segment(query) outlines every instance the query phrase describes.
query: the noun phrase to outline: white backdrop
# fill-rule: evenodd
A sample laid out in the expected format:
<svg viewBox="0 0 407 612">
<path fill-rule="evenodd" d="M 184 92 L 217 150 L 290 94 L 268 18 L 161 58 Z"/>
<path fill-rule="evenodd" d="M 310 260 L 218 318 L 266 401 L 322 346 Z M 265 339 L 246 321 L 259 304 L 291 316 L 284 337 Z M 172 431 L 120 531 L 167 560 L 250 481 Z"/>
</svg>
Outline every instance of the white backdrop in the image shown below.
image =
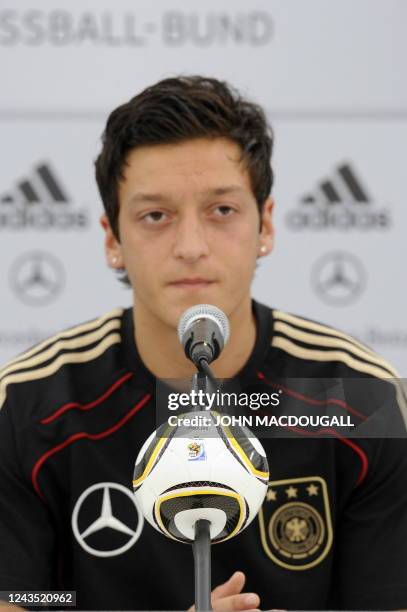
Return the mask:
<svg viewBox="0 0 407 612">
<path fill-rule="evenodd" d="M 114 306 L 130 304 L 131 296 L 112 275 L 104 263 L 102 233 L 97 221 L 102 210 L 94 179 L 93 161 L 100 147 L 100 136 L 109 111 L 158 79 L 180 73 L 198 73 L 225 78 L 268 110 L 276 136 L 274 159 L 277 239 L 275 252 L 260 265 L 254 284 L 254 295 L 268 304 L 336 325 L 365 341 L 394 363 L 402 375 L 407 377 L 407 293 L 405 285 L 407 194 L 404 168 L 407 157 L 407 84 L 405 74 L 407 7 L 405 0 L 306 0 L 250 0 L 164 1 L 96 0 L 79 3 L 40 1 L 0 2 L 0 53 L 2 72 L 0 107 L 0 284 L 1 290 L 0 363 L 51 333 L 99 314 Z"/>
</svg>

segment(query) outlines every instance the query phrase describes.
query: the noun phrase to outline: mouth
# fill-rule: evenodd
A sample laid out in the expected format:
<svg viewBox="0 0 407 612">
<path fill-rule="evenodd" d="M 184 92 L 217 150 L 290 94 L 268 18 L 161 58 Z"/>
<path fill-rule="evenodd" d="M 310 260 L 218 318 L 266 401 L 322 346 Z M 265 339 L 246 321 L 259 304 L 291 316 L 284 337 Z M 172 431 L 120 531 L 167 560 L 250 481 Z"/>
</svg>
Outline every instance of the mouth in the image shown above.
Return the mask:
<svg viewBox="0 0 407 612">
<path fill-rule="evenodd" d="M 216 283 L 215 281 L 201 278 L 185 278 L 177 281 L 172 281 L 169 285 L 176 288 L 187 289 L 201 289 L 206 288 Z"/>
</svg>

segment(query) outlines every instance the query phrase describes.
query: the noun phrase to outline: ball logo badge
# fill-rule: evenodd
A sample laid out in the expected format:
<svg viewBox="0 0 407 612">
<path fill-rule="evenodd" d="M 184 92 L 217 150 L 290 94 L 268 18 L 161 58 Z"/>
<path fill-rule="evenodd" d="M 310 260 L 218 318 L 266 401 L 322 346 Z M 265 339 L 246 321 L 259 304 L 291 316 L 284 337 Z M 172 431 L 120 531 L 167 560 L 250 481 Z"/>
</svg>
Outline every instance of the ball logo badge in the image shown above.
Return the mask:
<svg viewBox="0 0 407 612">
<path fill-rule="evenodd" d="M 203 440 L 192 440 L 188 445 L 188 460 L 190 461 L 205 460 L 206 458 L 205 448 Z"/>
<path fill-rule="evenodd" d="M 259 519 L 262 545 L 265 552 L 273 562 L 282 567 L 292 570 L 306 570 L 316 566 L 325 559 L 332 547 L 333 533 L 326 480 L 318 476 L 270 482 L 264 505 L 259 514 Z"/>
</svg>

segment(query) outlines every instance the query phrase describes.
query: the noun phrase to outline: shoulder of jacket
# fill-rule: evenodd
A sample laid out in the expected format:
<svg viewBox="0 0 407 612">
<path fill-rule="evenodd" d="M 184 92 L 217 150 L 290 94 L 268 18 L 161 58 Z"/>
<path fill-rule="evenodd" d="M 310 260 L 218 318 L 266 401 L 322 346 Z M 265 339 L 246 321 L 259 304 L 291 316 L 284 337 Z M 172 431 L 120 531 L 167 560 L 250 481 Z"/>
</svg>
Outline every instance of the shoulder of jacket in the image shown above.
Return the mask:
<svg viewBox="0 0 407 612">
<path fill-rule="evenodd" d="M 34 381 L 47 379 L 71 364 L 88 363 L 99 357 L 113 345 L 121 342 L 121 335 L 120 330 L 122 323 L 123 308 L 117 308 L 87 322 L 71 327 L 45 340 L 26 351 L 4 365 L 0 370 L 0 410 L 4 403 L 7 393 L 7 388 L 11 385 L 20 385 Z"/>
<path fill-rule="evenodd" d="M 354 374 L 369 375 L 378 378 L 400 378 L 396 369 L 387 361 L 370 348 L 349 335 L 335 328 L 307 318 L 280 310 L 273 309 L 273 333 L 271 345 L 298 359 L 319 362 L 340 362 Z"/>
</svg>

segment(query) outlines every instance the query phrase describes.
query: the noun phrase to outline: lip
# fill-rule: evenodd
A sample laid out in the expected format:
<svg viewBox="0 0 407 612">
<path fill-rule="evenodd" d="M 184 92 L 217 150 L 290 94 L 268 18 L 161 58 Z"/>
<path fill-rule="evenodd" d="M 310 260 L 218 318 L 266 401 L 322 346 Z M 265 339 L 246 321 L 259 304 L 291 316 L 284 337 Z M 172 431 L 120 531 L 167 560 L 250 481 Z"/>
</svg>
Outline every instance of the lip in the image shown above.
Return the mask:
<svg viewBox="0 0 407 612">
<path fill-rule="evenodd" d="M 185 278 L 177 281 L 169 282 L 170 286 L 178 287 L 183 288 L 183 287 L 196 288 L 203 288 L 212 285 L 215 281 L 210 280 L 201 278 Z"/>
</svg>

